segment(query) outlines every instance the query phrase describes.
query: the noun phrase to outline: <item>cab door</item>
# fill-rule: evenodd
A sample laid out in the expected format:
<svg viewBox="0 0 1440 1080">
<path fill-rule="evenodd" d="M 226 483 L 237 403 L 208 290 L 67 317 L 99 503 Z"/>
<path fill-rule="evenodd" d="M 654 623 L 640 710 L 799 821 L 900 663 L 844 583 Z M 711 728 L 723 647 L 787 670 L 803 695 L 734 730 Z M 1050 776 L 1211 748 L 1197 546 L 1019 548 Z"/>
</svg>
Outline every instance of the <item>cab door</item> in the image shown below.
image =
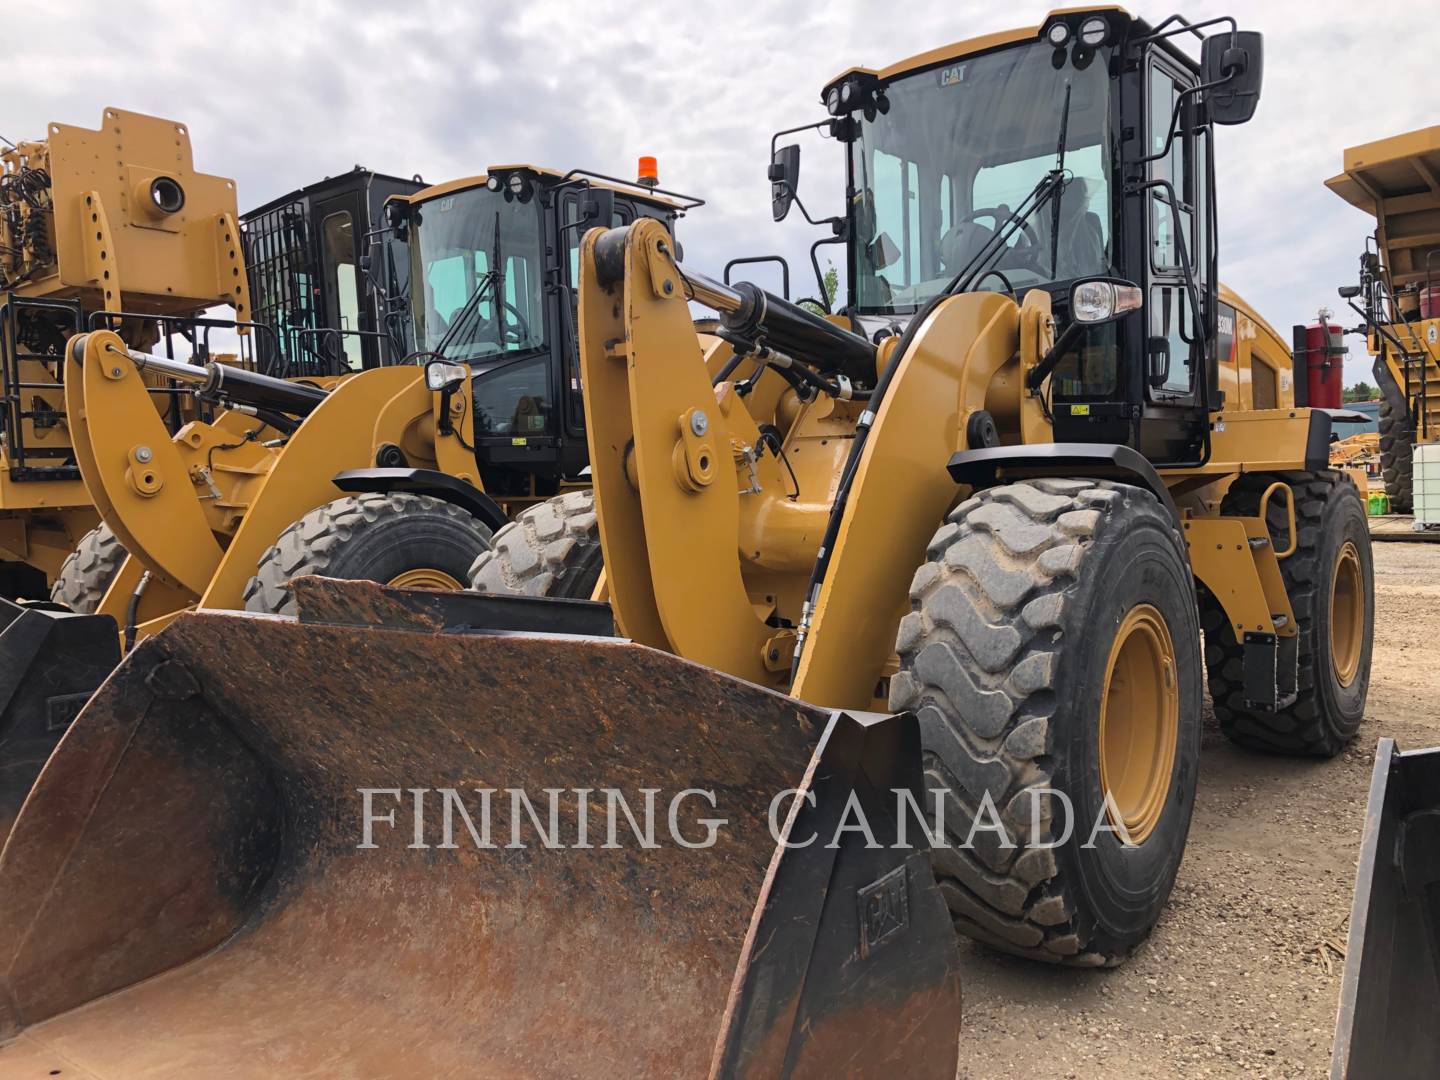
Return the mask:
<svg viewBox="0 0 1440 1080">
<path fill-rule="evenodd" d="M 1214 302 L 1210 143 L 1209 127 L 1198 123 L 1196 94 L 1181 95 L 1196 84 L 1196 75 L 1157 47 L 1148 53 L 1144 75 L 1146 157 L 1145 223 L 1148 239 L 1144 287 L 1146 291 L 1146 332 L 1141 365 L 1142 418 L 1139 449 L 1151 460 L 1161 463 L 1189 460 L 1197 456 L 1208 419 L 1205 401 L 1214 399 L 1215 358 L 1213 345 Z"/>
</svg>

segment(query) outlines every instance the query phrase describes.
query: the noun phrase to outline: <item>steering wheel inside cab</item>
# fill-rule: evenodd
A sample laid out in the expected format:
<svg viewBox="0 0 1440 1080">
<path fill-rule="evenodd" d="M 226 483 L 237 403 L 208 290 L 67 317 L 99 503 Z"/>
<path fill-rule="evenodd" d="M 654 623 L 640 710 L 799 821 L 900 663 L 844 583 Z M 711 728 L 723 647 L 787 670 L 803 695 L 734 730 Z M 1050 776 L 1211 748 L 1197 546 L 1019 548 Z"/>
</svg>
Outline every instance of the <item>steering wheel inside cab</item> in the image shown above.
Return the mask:
<svg viewBox="0 0 1440 1080">
<path fill-rule="evenodd" d="M 1022 220 L 1005 205 L 991 207 L 979 208 L 965 215 L 951 230 L 944 241 L 945 249 L 942 253 L 948 272 L 957 274 L 977 255 L 994 236 L 1012 222 L 1019 222 L 1019 227 L 1006 248 L 991 260 L 991 266 L 972 282 L 972 288 L 978 288 L 986 278 L 995 277 L 1001 281 L 1006 291 L 1014 296 L 1015 290 L 1004 269 L 1025 269 L 1042 278 L 1048 273 L 1040 258 L 1042 250 L 1039 237 L 1031 223 Z M 980 224 L 980 219 L 989 219 L 994 227 Z"/>
</svg>

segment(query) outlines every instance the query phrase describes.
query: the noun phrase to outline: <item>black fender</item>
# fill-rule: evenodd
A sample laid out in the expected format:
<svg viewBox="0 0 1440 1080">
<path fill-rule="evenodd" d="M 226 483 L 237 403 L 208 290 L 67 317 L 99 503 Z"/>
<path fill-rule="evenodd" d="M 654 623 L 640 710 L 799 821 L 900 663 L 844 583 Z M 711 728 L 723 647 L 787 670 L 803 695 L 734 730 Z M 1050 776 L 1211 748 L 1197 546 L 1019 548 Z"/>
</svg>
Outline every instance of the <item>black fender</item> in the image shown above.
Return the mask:
<svg viewBox="0 0 1440 1080">
<path fill-rule="evenodd" d="M 1372 418 L 1358 411 L 1341 408 L 1334 409 L 1311 407 L 1309 415 L 1309 425 L 1305 455 L 1304 468 L 1312 472 L 1329 470 L 1329 450 L 1334 422 L 1363 423 L 1369 422 Z"/>
<path fill-rule="evenodd" d="M 384 493 L 399 492 L 428 495 L 460 507 L 484 524 L 493 532 L 509 523 L 509 518 L 497 503 L 481 489 L 450 474 L 430 469 L 399 467 L 395 468 L 368 468 L 343 471 L 334 477 L 333 482 L 339 489 L 348 493 Z"/>
<path fill-rule="evenodd" d="M 1050 443 L 1029 445 L 997 446 L 957 452 L 950 459 L 947 468 L 955 482 L 978 488 L 991 487 L 1003 481 L 1051 476 L 1118 480 L 1150 490 L 1179 525 L 1180 516 L 1169 491 L 1155 467 L 1142 455 L 1128 446 L 1105 443 Z"/>
</svg>

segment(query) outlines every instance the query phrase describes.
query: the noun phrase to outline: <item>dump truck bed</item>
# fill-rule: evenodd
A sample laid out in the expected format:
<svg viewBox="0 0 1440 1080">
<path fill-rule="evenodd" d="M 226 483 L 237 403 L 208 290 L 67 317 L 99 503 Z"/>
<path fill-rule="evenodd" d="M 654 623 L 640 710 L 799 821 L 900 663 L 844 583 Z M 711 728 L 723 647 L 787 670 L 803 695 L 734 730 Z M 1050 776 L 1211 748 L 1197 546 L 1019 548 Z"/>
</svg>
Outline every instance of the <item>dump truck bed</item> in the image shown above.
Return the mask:
<svg viewBox="0 0 1440 1080">
<path fill-rule="evenodd" d="M 1348 202 L 1378 219 L 1380 245 L 1395 288 L 1426 278 L 1426 257 L 1440 245 L 1440 124 L 1346 149 L 1343 156 L 1343 172 L 1325 182 L 1329 188 Z M 1440 274 L 1440 257 L 1431 259 L 1431 268 Z"/>
</svg>

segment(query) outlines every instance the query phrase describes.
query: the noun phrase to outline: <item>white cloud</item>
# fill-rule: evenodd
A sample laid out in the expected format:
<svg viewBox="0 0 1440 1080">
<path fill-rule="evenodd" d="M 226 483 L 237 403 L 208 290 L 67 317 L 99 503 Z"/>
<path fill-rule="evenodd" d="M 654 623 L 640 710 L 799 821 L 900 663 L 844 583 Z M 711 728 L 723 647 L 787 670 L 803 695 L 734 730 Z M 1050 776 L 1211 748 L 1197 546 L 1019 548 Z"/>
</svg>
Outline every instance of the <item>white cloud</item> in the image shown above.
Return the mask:
<svg viewBox="0 0 1440 1080">
<path fill-rule="evenodd" d="M 1044 18 L 1043 6 L 920 0 L 833 0 L 824 4 L 588 0 L 584 3 L 322 2 L 307 4 L 225 0 L 178 9 L 172 2 L 74 0 L 56 5 L 12 5 L 4 16 L 8 39 L 27 43 L 7 58 L 7 94 L 0 133 L 13 139 L 38 135 L 48 121 L 94 124 L 106 104 L 161 114 L 189 124 L 199 168 L 236 177 L 243 209 L 355 164 L 435 180 L 479 172 L 492 163 L 522 161 L 630 175 L 638 154 L 657 154 L 664 184 L 704 196 L 710 203 L 681 225 L 688 262 L 714 271 L 736 255 L 781 251 L 791 258 L 798 281 L 809 283 L 805 251 L 818 232 L 798 221 L 771 225 L 765 171 L 771 132 L 820 118 L 819 90 L 828 78 L 851 65 L 879 66 L 950 41 Z M 1393 47 L 1416 33 L 1416 11 L 1406 5 L 1353 5 L 1332 0 L 1140 2 L 1129 9 L 1154 20 L 1181 9 L 1193 21 L 1225 13 L 1266 34 L 1266 84 L 1259 112 L 1250 125 L 1222 130 L 1217 143 L 1223 276 L 1280 329 L 1309 320 L 1319 305 L 1339 306 L 1334 286 L 1351 280 L 1370 220 L 1322 188 L 1323 180 L 1339 170 L 1341 147 L 1422 126 L 1431 95 L 1399 91 L 1434 84 L 1426 50 Z M 805 143 L 802 195 L 817 215 L 839 208 L 840 152 L 812 138 Z M 1352 359 L 1346 370 L 1352 380 L 1367 373 L 1368 362 Z"/>
</svg>

